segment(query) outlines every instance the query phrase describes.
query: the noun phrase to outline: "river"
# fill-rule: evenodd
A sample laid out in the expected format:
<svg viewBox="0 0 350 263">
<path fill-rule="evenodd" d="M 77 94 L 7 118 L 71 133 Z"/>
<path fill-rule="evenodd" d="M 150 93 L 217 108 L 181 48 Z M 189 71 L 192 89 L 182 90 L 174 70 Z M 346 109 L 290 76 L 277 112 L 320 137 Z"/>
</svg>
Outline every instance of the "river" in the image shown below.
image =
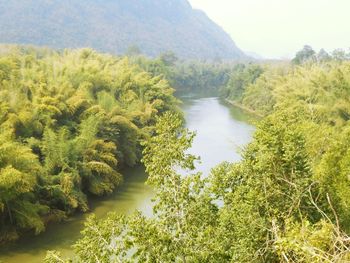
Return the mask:
<svg viewBox="0 0 350 263">
<path fill-rule="evenodd" d="M 147 177 L 142 167 L 138 167 L 124 171 L 125 183 L 114 194 L 107 197 L 95 199 L 90 202 L 91 213 L 83 214 L 78 214 L 72 217 L 66 222 L 59 224 L 53 224 L 49 226 L 45 232 L 37 236 L 31 237 L 25 237 L 13 244 L 0 248 L 0 262 L 7 263 L 16 263 L 20 262 L 31 263 L 41 262 L 45 255 L 47 250 L 57 250 L 61 252 L 64 257 L 71 254 L 71 245 L 78 239 L 85 220 L 89 214 L 94 213 L 99 218 L 103 218 L 108 212 L 115 211 L 119 213 L 126 214 L 130 213 L 136 209 L 140 210 L 146 214 L 151 214 L 151 200 L 153 193 L 151 188 L 144 183 Z M 201 161 L 197 165 L 197 169 L 205 174 L 209 173 L 211 168 L 223 161 L 238 161 L 240 158 L 240 151 L 251 139 L 255 127 L 249 123 L 250 117 L 241 110 L 237 108 L 227 105 L 215 97 L 205 98 L 183 98 L 183 102 L 182 108 L 185 114 L 186 126 L 197 133 L 190 153 L 201 156 Z"/>
</svg>

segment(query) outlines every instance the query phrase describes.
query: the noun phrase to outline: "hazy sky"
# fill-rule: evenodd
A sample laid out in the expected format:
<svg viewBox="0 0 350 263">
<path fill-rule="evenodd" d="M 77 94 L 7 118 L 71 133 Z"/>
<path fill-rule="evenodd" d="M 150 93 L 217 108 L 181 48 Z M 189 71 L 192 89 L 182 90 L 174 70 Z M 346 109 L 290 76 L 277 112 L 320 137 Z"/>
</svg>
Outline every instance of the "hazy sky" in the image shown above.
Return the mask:
<svg viewBox="0 0 350 263">
<path fill-rule="evenodd" d="M 267 58 L 276 58 L 291 57 L 305 44 L 309 44 L 317 51 L 321 48 L 331 51 L 337 48 L 350 48 L 350 0 L 189 0 L 194 8 L 200 9 L 206 12 L 208 16 L 222 27 L 233 39 L 240 48 L 245 51 L 253 51 Z"/>
</svg>

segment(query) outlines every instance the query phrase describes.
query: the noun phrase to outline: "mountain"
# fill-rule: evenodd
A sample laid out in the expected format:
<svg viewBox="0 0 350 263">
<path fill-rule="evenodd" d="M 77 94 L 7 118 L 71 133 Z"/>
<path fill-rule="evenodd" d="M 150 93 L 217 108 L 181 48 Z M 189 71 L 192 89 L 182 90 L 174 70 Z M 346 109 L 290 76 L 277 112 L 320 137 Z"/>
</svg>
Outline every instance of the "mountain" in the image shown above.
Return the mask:
<svg viewBox="0 0 350 263">
<path fill-rule="evenodd" d="M 145 55 L 156 56 L 165 51 L 174 51 L 180 58 L 201 59 L 237 59 L 244 58 L 245 54 L 238 48 L 228 34 L 211 20 L 201 11 L 193 9 L 187 0 L 0 0 L 0 43 L 12 43 L 42 45 L 57 48 L 68 48 L 91 47 L 100 51 L 123 55 L 130 46 L 137 46 Z"/>
</svg>

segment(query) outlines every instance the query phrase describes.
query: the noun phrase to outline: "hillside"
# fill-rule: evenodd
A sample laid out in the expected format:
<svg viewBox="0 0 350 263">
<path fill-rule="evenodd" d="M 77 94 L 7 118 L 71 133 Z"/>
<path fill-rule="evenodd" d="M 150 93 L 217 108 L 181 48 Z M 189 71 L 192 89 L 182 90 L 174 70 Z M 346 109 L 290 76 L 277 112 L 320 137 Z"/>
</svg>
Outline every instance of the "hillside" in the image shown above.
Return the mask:
<svg viewBox="0 0 350 263">
<path fill-rule="evenodd" d="M 144 53 L 150 56 L 155 56 L 170 50 L 175 52 L 180 58 L 213 59 L 217 58 L 230 59 L 237 59 L 245 56 L 228 35 L 201 11 L 193 9 L 187 0 L 130 0 L 126 1 L 118 0 L 77 0 L 73 1 L 65 0 L 58 1 L 50 0 L 0 0 L 0 43 L 12 43 L 42 45 L 58 48 L 71 47 L 69 48 L 91 47 L 100 51 L 118 54 L 125 53 L 130 46 L 136 46 Z"/>
</svg>

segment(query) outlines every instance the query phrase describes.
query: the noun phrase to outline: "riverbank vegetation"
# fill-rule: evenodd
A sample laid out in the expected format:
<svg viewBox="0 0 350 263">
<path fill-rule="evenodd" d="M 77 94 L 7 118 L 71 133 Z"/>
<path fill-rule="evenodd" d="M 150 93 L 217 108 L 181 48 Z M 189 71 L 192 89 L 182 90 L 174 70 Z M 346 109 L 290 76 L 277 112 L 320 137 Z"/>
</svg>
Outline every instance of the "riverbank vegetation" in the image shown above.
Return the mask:
<svg viewBox="0 0 350 263">
<path fill-rule="evenodd" d="M 167 111 L 177 111 L 177 101 L 173 96 L 173 90 L 165 80 L 145 72 L 139 67 L 131 64 L 127 58 L 119 58 L 98 53 L 89 49 L 56 52 L 51 50 L 11 46 L 1 46 L 0 55 L 0 243 L 17 238 L 19 234 L 27 231 L 42 232 L 48 222 L 60 220 L 76 211 L 85 211 L 89 210 L 88 195 L 103 195 L 111 193 L 124 180 L 119 170 L 125 166 L 133 166 L 139 162 L 142 149 L 140 141 L 148 137 L 154 126 L 156 116 Z"/>
<path fill-rule="evenodd" d="M 219 89 L 223 87 L 227 84 L 230 75 L 236 63 L 232 62 L 212 61 L 188 61 L 180 60 L 173 52 L 165 52 L 158 57 L 153 59 L 143 56 L 137 53 L 133 53 L 129 54 L 131 61 L 139 66 L 146 71 L 155 76 L 161 75 L 168 80 L 172 87 L 174 87 L 178 93 L 185 95 L 192 93 L 205 93 L 219 95 Z"/>
<path fill-rule="evenodd" d="M 301 49 L 291 63 L 280 63 L 239 64 L 235 67 L 231 74 L 226 86 L 221 89 L 221 96 L 225 99 L 242 106 L 261 115 L 266 116 L 272 113 L 275 107 L 287 107 L 292 104 L 303 103 L 307 104 L 311 107 L 320 110 L 323 108 L 323 114 L 330 114 L 329 118 L 335 118 L 336 112 L 347 115 L 340 109 L 336 109 L 331 107 L 345 107 L 346 102 L 340 98 L 346 99 L 349 95 L 348 91 L 343 86 L 349 73 L 348 65 L 350 60 L 350 53 L 348 54 L 342 50 L 335 50 L 331 55 L 322 50 L 317 53 L 308 45 Z"/>
<path fill-rule="evenodd" d="M 195 135 L 182 127 L 181 119 L 175 114 L 168 113 L 158 119 L 154 136 L 146 138 L 143 161 L 149 174 L 148 181 L 155 189 L 154 217 L 149 218 L 138 212 L 130 216 L 118 216 L 113 214 L 107 219 L 98 221 L 93 216 L 87 221 L 83 236 L 75 245 L 76 262 L 287 262 L 350 262 L 350 180 L 349 176 L 350 162 L 349 134 L 350 104 L 350 61 L 333 58 L 322 62 L 310 60 L 281 66 L 244 66 L 231 76 L 226 95 L 229 99 L 237 101 L 265 116 L 258 125 L 253 141 L 243 150 L 241 162 L 235 163 L 224 163 L 214 168 L 209 176 L 204 178 L 193 170 L 196 157 L 186 153 Z M 65 262 L 57 252 L 49 252 L 45 262 Z M 188 170 L 187 177 L 177 172 L 179 167 Z"/>
</svg>

